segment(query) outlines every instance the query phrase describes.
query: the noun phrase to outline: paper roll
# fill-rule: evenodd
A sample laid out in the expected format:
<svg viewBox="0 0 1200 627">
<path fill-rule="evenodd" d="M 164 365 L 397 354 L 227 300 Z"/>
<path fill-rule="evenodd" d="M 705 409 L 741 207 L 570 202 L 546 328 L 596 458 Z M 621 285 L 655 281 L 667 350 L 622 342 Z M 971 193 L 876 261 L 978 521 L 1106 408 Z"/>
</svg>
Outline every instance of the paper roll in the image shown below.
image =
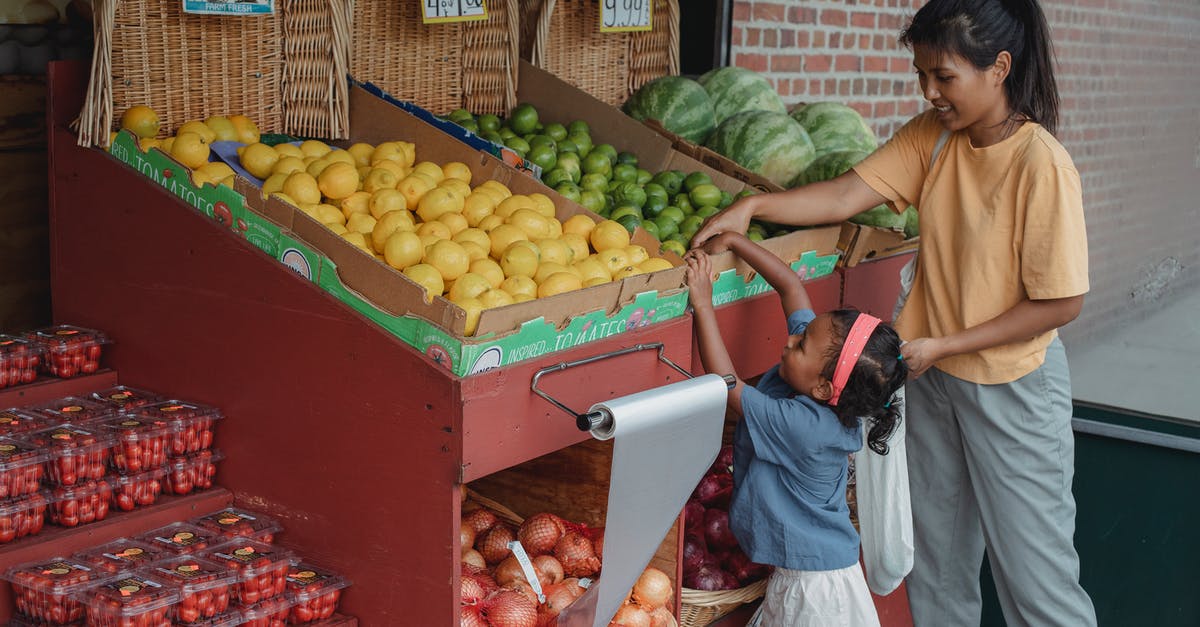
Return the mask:
<svg viewBox="0 0 1200 627">
<path fill-rule="evenodd" d="M 602 560 L 603 567 L 600 580 L 559 616 L 559 625 L 571 627 L 606 627 L 674 523 L 696 485 L 714 461 L 720 449 L 728 391 L 725 381 L 717 375 L 709 374 L 594 405 L 590 411 L 606 411 L 613 418 L 607 428 L 593 429 L 593 436 L 601 440 L 613 438 L 614 445 Z"/>
</svg>

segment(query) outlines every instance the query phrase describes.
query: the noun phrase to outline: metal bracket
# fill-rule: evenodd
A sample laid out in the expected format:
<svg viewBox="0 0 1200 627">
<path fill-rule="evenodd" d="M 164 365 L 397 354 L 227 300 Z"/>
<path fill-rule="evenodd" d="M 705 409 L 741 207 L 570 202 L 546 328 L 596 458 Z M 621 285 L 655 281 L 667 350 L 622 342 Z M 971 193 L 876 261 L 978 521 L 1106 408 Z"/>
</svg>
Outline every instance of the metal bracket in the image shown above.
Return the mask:
<svg viewBox="0 0 1200 627">
<path fill-rule="evenodd" d="M 663 342 L 640 344 L 570 362 L 563 362 L 538 370 L 533 376 L 531 382 L 531 391 L 575 418 L 577 428 L 582 431 L 591 431 L 595 429 L 604 429 L 611 425 L 612 416 L 604 409 L 586 413 L 576 412 L 537 387 L 542 375 L 556 372 L 610 358 L 644 350 L 655 349 L 659 360 L 688 378 L 695 378 L 692 374 L 675 363 L 665 356 Z M 723 375 L 726 385 L 731 388 L 736 384 L 736 378 L 732 375 Z"/>
</svg>

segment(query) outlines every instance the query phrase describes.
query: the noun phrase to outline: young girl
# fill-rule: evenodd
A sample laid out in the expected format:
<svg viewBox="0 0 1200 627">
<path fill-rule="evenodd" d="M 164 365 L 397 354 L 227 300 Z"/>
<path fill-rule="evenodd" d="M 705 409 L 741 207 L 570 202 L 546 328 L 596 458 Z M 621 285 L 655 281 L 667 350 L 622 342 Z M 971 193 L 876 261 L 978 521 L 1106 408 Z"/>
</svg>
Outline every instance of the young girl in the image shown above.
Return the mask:
<svg viewBox="0 0 1200 627">
<path fill-rule="evenodd" d="M 904 356 L 916 379 L 907 385 L 907 442 L 915 538 L 914 568 L 906 583 L 915 625 L 978 625 L 981 611 L 979 569 L 986 549 L 1007 624 L 1084 627 L 1097 624 L 1092 603 L 1079 584 L 1079 559 L 1072 542 L 1074 530 L 1072 405 L 1066 357 L 1055 330 L 1077 317 L 1088 288 L 1086 239 L 1079 176 L 1067 152 L 1053 136 L 1059 112 L 1047 22 L 1036 0 L 932 0 L 919 10 L 900 40 L 912 49 L 919 82 L 933 109 L 917 116 L 875 153 L 841 177 L 782 193 L 745 198 L 711 219 L 694 237 L 695 246 L 724 231 L 744 231 L 751 217 L 787 224 L 835 223 L 885 201 L 899 210 L 911 203 L 918 208 L 922 238 L 914 284 L 895 326 L 905 339 Z"/>
<path fill-rule="evenodd" d="M 851 310 L 839 310 L 816 316 L 800 279 L 784 262 L 739 233 L 726 233 L 709 240 L 703 250 L 689 252 L 687 278 L 702 361 L 707 372 L 736 375 L 713 311 L 710 254 L 732 249 L 779 292 L 789 332 L 780 363 L 763 375 L 756 388 L 747 387 L 739 377 L 729 396 L 729 408 L 740 417 L 734 437 L 734 485 L 729 513 L 732 531 L 752 561 L 775 566 L 762 605 L 749 624 L 753 626 L 878 626 L 878 619 L 859 564 L 859 538 L 850 521 L 846 498 L 849 454 L 862 448 L 861 418 L 869 419 L 868 443 L 873 450 L 886 454 L 886 440 L 896 426 L 897 410 L 891 406 L 893 395 L 906 378 L 909 370 L 900 356 L 900 339 L 894 330 L 874 317 Z"/>
</svg>

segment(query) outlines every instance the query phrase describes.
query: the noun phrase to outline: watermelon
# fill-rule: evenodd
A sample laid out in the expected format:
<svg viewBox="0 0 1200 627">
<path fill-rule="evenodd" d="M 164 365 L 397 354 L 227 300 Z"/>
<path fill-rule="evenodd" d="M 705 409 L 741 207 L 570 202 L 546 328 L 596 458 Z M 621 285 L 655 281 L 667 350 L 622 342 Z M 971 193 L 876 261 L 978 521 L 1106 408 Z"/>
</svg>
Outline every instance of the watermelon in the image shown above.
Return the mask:
<svg viewBox="0 0 1200 627">
<path fill-rule="evenodd" d="M 919 216 L 917 211 L 914 206 L 910 205 L 903 214 L 905 216 L 904 235 L 906 239 L 910 239 L 919 235 Z"/>
<path fill-rule="evenodd" d="M 716 122 L 712 102 L 707 93 L 696 81 L 681 76 L 664 76 L 645 84 L 626 101 L 624 111 L 639 122 L 648 119 L 658 120 L 664 128 L 694 143 L 702 143 L 715 128 Z"/>
<path fill-rule="evenodd" d="M 699 77 L 698 81 L 708 93 L 712 101 L 718 125 L 730 117 L 739 113 L 758 110 L 782 113 L 787 113 L 786 106 L 767 79 L 753 71 L 737 67 L 723 67 L 708 72 Z"/>
<path fill-rule="evenodd" d="M 903 230 L 906 223 L 906 216 L 902 213 L 897 213 L 886 204 L 882 204 L 851 217 L 849 221 L 855 223 L 867 226 L 871 226 L 890 229 Z"/>
<path fill-rule="evenodd" d="M 848 106 L 834 102 L 818 102 L 795 108 L 790 116 L 802 125 L 809 134 L 819 156 L 830 152 L 852 150 L 871 152 L 877 148 L 877 137 L 858 112 Z"/>
<path fill-rule="evenodd" d="M 708 147 L 752 171 L 762 175 L 780 186 L 787 185 L 812 162 L 815 156 L 815 150 L 807 134 L 800 125 L 784 113 L 761 111 L 745 111 L 729 118 L 720 124 L 706 143 Z"/>
<path fill-rule="evenodd" d="M 788 185 L 794 187 L 832 179 L 847 171 L 868 156 L 867 152 L 856 150 L 847 150 L 827 153 L 819 156 Z"/>
</svg>

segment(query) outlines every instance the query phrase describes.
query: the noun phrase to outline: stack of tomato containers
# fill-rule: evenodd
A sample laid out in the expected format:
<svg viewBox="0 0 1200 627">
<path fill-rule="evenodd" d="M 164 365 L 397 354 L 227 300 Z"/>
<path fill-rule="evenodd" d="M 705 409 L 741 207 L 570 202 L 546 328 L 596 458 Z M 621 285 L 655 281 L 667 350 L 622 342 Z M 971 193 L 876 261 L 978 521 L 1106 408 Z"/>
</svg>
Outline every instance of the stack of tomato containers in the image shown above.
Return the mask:
<svg viewBox="0 0 1200 627">
<path fill-rule="evenodd" d="M 173 523 L 135 538 L 124 538 L 66 557 L 57 557 L 11 568 L 4 577 L 12 583 L 19 619 L 45 624 L 62 625 L 80 621 L 89 626 L 161 625 L 278 627 L 287 624 L 304 624 L 328 618 L 335 613 L 342 590 L 350 583 L 338 574 L 302 561 L 295 553 L 272 543 L 283 527 L 271 517 L 231 507 L 190 521 Z"/>
<path fill-rule="evenodd" d="M 0 334 L 0 389 L 30 383 L 36 380 L 40 373 L 47 373 L 60 378 L 68 378 L 96 372 L 99 368 L 103 345 L 111 343 L 108 337 L 101 331 L 70 325 L 58 325 L 29 332 L 23 336 Z"/>
</svg>

